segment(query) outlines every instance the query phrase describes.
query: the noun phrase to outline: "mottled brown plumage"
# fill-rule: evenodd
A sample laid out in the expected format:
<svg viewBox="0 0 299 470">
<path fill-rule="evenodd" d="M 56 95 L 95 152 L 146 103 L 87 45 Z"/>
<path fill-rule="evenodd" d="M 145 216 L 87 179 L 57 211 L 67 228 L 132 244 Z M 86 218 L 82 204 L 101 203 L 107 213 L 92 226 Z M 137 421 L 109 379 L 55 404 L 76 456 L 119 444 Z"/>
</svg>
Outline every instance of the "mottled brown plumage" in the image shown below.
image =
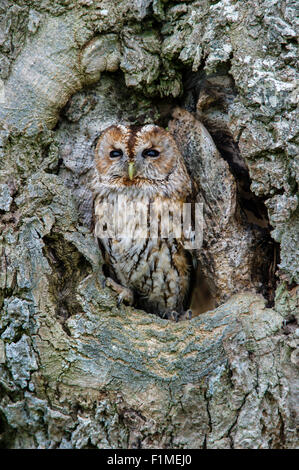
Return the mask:
<svg viewBox="0 0 299 470">
<path fill-rule="evenodd" d="M 119 196 L 123 196 L 124 204 L 128 206 L 130 202 L 149 207 L 158 220 L 162 205 L 170 202 L 180 207 L 191 195 L 192 185 L 182 157 L 172 136 L 166 130 L 154 125 L 148 125 L 138 128 L 120 125 L 114 125 L 105 130 L 100 137 L 95 150 L 95 177 L 93 183 L 94 200 L 95 234 L 98 235 L 107 211 L 105 203 L 115 204 Z M 182 317 L 187 306 L 190 283 L 191 269 L 190 256 L 183 246 L 182 240 L 175 237 L 175 220 L 170 227 L 170 235 L 163 239 L 159 231 L 156 238 L 140 238 L 140 220 L 133 214 L 128 219 L 124 219 L 124 211 L 120 210 L 117 217 L 119 223 L 124 224 L 128 234 L 127 238 L 101 237 L 99 241 L 109 272 L 109 285 L 120 294 L 120 300 L 125 300 L 130 303 L 134 300 L 136 306 L 166 318 L 176 319 Z"/>
</svg>

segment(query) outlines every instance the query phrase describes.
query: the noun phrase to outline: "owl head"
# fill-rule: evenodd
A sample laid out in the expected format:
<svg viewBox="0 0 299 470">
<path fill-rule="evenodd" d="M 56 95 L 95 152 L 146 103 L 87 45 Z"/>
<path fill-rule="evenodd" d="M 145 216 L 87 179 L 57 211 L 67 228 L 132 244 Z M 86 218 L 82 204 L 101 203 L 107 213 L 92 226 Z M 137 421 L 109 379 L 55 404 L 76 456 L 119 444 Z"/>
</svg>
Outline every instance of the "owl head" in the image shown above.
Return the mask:
<svg viewBox="0 0 299 470">
<path fill-rule="evenodd" d="M 181 192 L 185 194 L 191 186 L 190 179 L 183 160 L 174 139 L 168 131 L 156 125 L 146 125 L 141 127 L 118 125 L 113 125 L 103 131 L 98 141 L 95 152 L 95 160 L 96 178 L 101 188 L 130 191 L 136 191 L 137 188 L 146 191 L 151 195 L 160 193 L 170 197 Z"/>
</svg>

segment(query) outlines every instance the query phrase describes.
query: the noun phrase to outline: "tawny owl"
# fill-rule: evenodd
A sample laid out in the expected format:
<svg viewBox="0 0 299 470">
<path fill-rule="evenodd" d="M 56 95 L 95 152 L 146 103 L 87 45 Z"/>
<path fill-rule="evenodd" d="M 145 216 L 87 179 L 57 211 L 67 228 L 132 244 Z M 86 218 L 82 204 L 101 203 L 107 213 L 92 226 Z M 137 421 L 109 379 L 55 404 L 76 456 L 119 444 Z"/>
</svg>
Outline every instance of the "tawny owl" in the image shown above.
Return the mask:
<svg viewBox="0 0 299 470">
<path fill-rule="evenodd" d="M 184 161 L 172 136 L 164 129 L 155 125 L 146 125 L 142 127 L 112 125 L 102 133 L 97 144 L 95 154 L 95 177 L 93 182 L 94 202 L 95 235 L 99 240 L 105 262 L 109 269 L 107 284 L 119 294 L 119 301 L 124 300 L 148 312 L 156 314 L 164 318 L 175 320 L 191 317 L 191 311 L 187 310 L 191 279 L 192 263 L 190 255 L 183 245 L 182 240 L 177 238 L 174 233 L 176 228 L 174 219 L 167 237 L 163 237 L 160 228 L 154 237 L 147 231 L 145 236 L 140 236 L 140 217 L 136 216 L 137 210 L 125 218 L 125 208 L 132 202 L 136 208 L 140 204 L 144 207 L 149 207 L 154 218 L 161 220 L 161 208 L 165 202 L 180 208 L 192 193 L 192 182 L 185 166 Z M 107 226 L 107 210 L 109 220 L 113 218 L 111 207 L 118 202 L 117 223 L 126 229 L 126 237 L 108 233 L 103 235 L 103 225 Z M 146 221 L 148 229 L 149 222 L 147 211 Z"/>
</svg>

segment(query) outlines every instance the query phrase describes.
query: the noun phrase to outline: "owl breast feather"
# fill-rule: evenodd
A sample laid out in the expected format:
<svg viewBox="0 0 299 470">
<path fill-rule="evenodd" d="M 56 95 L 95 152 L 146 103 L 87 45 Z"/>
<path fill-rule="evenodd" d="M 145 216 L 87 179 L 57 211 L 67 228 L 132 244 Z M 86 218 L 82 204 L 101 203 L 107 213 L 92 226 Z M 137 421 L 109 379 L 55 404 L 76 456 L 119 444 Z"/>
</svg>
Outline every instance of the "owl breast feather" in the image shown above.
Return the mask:
<svg viewBox="0 0 299 470">
<path fill-rule="evenodd" d="M 112 230 L 109 234 L 115 236 L 100 237 L 102 245 L 105 251 L 105 258 L 114 273 L 117 282 L 132 289 L 138 306 L 152 313 L 161 313 L 171 311 L 183 311 L 184 303 L 189 287 L 189 268 L 187 254 L 175 237 L 170 223 L 169 237 L 162 238 L 161 229 L 157 231 L 157 224 L 161 210 L 162 198 L 157 198 L 153 201 L 143 197 L 134 201 L 135 207 L 135 213 L 120 206 L 115 214 L 114 221 L 120 231 Z M 113 198 L 98 198 L 95 202 L 95 216 L 96 220 L 95 231 L 96 236 L 100 235 L 97 229 L 107 217 L 112 221 L 113 215 L 107 206 L 107 202 L 113 202 Z M 144 207 L 144 213 L 140 216 L 138 205 Z M 154 224 L 153 233 L 149 230 L 152 223 Z"/>
</svg>

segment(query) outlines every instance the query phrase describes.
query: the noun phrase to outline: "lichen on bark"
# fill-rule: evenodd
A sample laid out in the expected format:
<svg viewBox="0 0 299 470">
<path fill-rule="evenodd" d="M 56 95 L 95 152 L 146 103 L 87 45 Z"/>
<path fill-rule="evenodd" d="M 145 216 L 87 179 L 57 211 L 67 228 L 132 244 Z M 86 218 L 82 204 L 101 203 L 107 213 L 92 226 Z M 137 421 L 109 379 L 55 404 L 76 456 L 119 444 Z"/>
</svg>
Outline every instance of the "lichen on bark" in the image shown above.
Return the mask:
<svg viewBox="0 0 299 470">
<path fill-rule="evenodd" d="M 26 2 L 5 0 L 0 7 L 0 159 L 0 437 L 2 447 L 19 448 L 297 448 L 296 385 L 298 381 L 298 161 L 296 157 L 296 107 L 294 1 L 276 2 L 188 1 L 184 2 L 140 1 L 32 1 Z M 218 275 L 217 288 L 231 295 L 217 295 L 217 306 L 190 321 L 176 324 L 130 307 L 117 307 L 112 291 L 103 287 L 102 258 L 90 230 L 91 194 L 88 185 L 92 172 L 93 149 L 100 132 L 113 122 L 167 124 L 174 105 L 179 105 L 194 123 L 194 143 L 201 135 L 199 120 L 206 126 L 218 149 L 214 178 L 220 168 L 228 183 L 222 205 L 234 194 L 236 206 L 256 215 L 240 228 L 234 217 L 225 226 L 226 244 L 238 234 L 246 248 L 248 239 L 260 240 L 252 228 L 257 224 L 272 232 L 266 242 L 279 245 L 280 253 L 271 258 L 276 279 L 275 303 L 263 298 L 274 285 L 258 289 L 259 278 L 252 280 L 246 262 L 232 268 L 229 250 L 213 251 L 211 238 L 200 262 L 208 267 L 207 253 L 213 257 Z M 177 136 L 184 136 L 183 120 L 174 119 L 170 126 Z M 240 278 L 245 279 L 244 285 L 233 290 Z M 202 177 L 202 192 L 208 190 Z"/>
</svg>

